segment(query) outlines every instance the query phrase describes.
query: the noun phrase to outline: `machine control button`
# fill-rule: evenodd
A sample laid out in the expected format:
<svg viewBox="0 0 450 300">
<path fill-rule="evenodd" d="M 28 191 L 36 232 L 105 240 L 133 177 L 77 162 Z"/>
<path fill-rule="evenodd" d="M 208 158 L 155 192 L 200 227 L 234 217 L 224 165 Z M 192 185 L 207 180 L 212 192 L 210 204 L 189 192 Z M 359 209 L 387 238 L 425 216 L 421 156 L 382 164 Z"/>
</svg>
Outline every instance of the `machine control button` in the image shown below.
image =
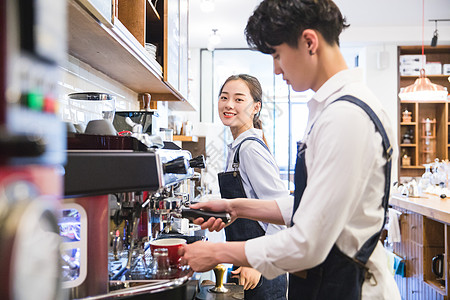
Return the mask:
<svg viewBox="0 0 450 300">
<path fill-rule="evenodd" d="M 50 113 L 56 113 L 57 111 L 57 101 L 52 97 L 48 95 L 43 98 L 43 111 Z"/>
<path fill-rule="evenodd" d="M 38 92 L 32 91 L 26 95 L 26 104 L 29 108 L 33 110 L 40 111 L 43 109 L 44 103 L 44 98 L 42 94 Z"/>
</svg>

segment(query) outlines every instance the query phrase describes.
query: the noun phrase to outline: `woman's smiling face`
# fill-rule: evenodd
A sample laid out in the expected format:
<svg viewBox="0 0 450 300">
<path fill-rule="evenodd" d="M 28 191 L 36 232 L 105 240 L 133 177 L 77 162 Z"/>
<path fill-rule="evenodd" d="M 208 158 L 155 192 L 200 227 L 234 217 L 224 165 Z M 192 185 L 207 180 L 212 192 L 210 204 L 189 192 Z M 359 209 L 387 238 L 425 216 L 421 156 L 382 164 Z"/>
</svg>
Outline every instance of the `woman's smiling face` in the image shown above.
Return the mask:
<svg viewBox="0 0 450 300">
<path fill-rule="evenodd" d="M 234 138 L 243 132 L 253 127 L 253 116 L 259 111 L 260 103 L 258 102 L 255 103 L 253 98 L 247 85 L 243 80 L 238 79 L 229 81 L 223 86 L 222 91 L 219 97 L 218 110 L 220 118 L 223 124 L 230 127 Z"/>
</svg>

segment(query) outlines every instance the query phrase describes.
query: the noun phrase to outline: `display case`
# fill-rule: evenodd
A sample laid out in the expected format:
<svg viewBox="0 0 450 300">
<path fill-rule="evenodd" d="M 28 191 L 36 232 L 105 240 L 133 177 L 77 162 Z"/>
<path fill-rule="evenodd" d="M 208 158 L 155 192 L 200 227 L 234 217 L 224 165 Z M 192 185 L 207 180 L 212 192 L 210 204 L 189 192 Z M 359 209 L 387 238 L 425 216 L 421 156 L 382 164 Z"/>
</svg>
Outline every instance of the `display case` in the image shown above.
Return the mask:
<svg viewBox="0 0 450 300">
<path fill-rule="evenodd" d="M 448 114 L 449 108 L 448 101 L 444 100 L 399 100 L 398 108 L 399 122 L 398 129 L 400 158 L 399 161 L 399 177 L 420 177 L 424 172 L 424 164 L 433 162 L 435 158 L 442 160 L 449 159 L 450 155 L 449 149 L 450 149 L 449 127 L 450 121 Z M 427 62 L 439 62 L 442 64 L 450 64 L 450 46 L 427 47 L 423 48 Z M 420 46 L 399 46 L 398 51 L 399 63 L 403 55 L 420 55 L 422 50 Z M 399 66 L 398 85 L 398 91 L 407 86 L 413 84 L 418 77 L 417 75 L 401 75 Z M 429 75 L 425 74 L 433 83 L 441 85 L 450 89 L 449 75 Z"/>
<path fill-rule="evenodd" d="M 98 11 L 99 5 L 92 3 L 101 1 L 84 0 L 80 1 L 69 0 L 69 54 L 88 64 L 92 67 L 104 73 L 137 93 L 151 93 L 153 101 L 169 101 L 169 109 L 184 110 L 197 110 L 187 99 L 187 18 L 188 0 L 171 1 L 165 0 L 108 0 L 112 8 L 109 21 L 107 13 Z M 178 57 L 171 56 L 167 53 L 178 53 Z M 173 25 L 177 25 L 178 31 L 174 30 Z M 170 8 L 175 4 L 176 9 Z"/>
<path fill-rule="evenodd" d="M 448 212 L 449 205 L 443 202 L 438 196 L 429 196 L 413 199 L 399 195 L 393 194 L 390 200 L 390 205 L 401 213 L 399 219 L 400 223 L 401 241 L 392 244 L 392 251 L 397 255 L 404 258 L 405 267 L 405 271 L 403 275 L 395 274 L 395 279 L 401 295 L 403 299 L 407 300 L 414 299 L 443 300 L 448 298 L 449 283 L 448 264 L 448 251 L 450 242 L 449 229 L 450 216 Z"/>
</svg>

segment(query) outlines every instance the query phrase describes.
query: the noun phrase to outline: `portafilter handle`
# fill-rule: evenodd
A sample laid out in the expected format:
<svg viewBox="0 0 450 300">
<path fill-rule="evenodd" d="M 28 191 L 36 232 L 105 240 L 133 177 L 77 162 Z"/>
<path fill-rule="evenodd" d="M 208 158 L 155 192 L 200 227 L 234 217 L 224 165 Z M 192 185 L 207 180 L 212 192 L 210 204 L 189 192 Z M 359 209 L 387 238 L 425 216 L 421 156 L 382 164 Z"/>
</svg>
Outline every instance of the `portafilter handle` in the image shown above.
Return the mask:
<svg viewBox="0 0 450 300">
<path fill-rule="evenodd" d="M 166 175 L 166 173 L 181 174 L 187 174 L 189 169 L 189 162 L 185 157 L 181 156 L 179 157 L 163 164 L 163 170 Z"/>
<path fill-rule="evenodd" d="M 198 156 L 189 160 L 190 167 L 193 168 L 199 168 L 204 169 L 206 165 L 205 164 L 205 160 L 203 155 L 199 155 L 201 156 Z"/>
<path fill-rule="evenodd" d="M 217 219 L 221 219 L 225 224 L 228 224 L 231 220 L 229 213 L 223 212 L 213 212 L 205 211 L 197 209 L 186 208 L 182 208 L 181 211 L 181 217 L 184 218 L 189 219 L 190 222 L 192 222 L 196 219 L 200 217 L 204 219 L 206 221 L 213 217 Z"/>
</svg>

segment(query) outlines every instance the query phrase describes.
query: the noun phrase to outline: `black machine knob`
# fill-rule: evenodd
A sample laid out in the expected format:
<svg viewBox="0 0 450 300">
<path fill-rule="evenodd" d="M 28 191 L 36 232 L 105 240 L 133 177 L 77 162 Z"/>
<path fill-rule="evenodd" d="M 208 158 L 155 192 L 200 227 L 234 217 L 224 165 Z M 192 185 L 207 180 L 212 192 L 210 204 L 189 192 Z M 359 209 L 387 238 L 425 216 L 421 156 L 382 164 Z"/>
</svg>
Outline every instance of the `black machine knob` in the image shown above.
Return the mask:
<svg viewBox="0 0 450 300">
<path fill-rule="evenodd" d="M 189 169 L 189 162 L 185 157 L 181 156 L 173 160 L 163 164 L 163 172 L 166 173 L 183 174 L 187 174 Z"/>
<path fill-rule="evenodd" d="M 193 168 L 199 168 L 204 169 L 205 167 L 205 160 L 203 155 L 199 155 L 201 156 L 198 156 L 189 160 L 190 167 Z"/>
</svg>

